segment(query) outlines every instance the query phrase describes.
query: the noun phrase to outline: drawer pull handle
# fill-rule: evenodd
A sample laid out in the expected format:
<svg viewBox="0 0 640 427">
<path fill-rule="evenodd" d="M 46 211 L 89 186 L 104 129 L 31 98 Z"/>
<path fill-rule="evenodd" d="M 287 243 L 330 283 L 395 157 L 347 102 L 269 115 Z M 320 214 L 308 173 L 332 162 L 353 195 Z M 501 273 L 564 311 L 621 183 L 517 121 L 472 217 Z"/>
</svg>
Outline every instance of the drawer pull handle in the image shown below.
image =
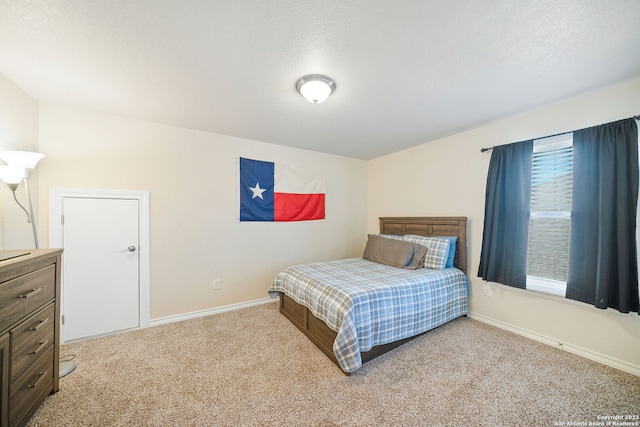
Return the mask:
<svg viewBox="0 0 640 427">
<path fill-rule="evenodd" d="M 29 292 L 25 294 L 22 294 L 18 297 L 21 299 L 27 299 L 41 291 L 41 288 L 36 288 L 38 289 L 33 289 Z"/>
<path fill-rule="evenodd" d="M 47 318 L 45 319 L 41 319 L 36 326 L 32 326 L 32 327 L 28 329 L 31 331 L 36 331 L 43 326 L 48 323 L 49 319 Z"/>
<path fill-rule="evenodd" d="M 44 377 L 45 379 L 45 372 L 39 372 L 37 375 L 37 376 L 34 383 L 30 385 L 27 386 L 28 389 L 33 389 L 37 387 L 37 386 Z"/>
<path fill-rule="evenodd" d="M 30 355 L 34 355 L 36 354 L 48 345 L 48 340 L 46 340 L 44 341 L 39 343 L 38 347 L 28 353 Z"/>
</svg>

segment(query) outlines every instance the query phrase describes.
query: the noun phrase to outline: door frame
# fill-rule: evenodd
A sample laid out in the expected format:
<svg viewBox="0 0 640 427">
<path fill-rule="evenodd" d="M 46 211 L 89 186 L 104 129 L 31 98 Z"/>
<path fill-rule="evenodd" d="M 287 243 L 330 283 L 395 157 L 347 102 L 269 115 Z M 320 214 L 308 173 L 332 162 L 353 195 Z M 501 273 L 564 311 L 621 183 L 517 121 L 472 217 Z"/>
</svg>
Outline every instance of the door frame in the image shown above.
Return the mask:
<svg viewBox="0 0 640 427">
<path fill-rule="evenodd" d="M 63 248 L 63 232 L 62 219 L 64 198 L 79 198 L 120 199 L 137 200 L 139 204 L 138 218 L 139 230 L 138 254 L 139 258 L 139 325 L 138 329 L 149 327 L 150 320 L 150 216 L 149 191 L 126 190 L 83 189 L 61 188 L 50 188 L 49 248 Z M 61 312 L 64 313 L 64 299 L 61 291 Z M 64 343 L 64 327 L 62 327 L 61 342 Z M 62 287 L 64 290 L 64 275 L 62 275 Z M 61 267 L 64 271 L 64 261 Z"/>
</svg>

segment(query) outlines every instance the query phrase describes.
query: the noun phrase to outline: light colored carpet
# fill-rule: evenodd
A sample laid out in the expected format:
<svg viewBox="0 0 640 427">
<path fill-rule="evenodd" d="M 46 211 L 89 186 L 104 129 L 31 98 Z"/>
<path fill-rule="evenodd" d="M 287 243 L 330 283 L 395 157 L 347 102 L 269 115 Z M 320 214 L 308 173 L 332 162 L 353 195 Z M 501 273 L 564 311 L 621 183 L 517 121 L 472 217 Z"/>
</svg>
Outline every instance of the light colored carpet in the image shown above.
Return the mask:
<svg viewBox="0 0 640 427">
<path fill-rule="evenodd" d="M 551 426 L 569 423 L 598 422 L 598 416 L 640 414 L 640 378 L 467 318 L 454 320 L 366 364 L 356 373 L 346 376 L 278 312 L 276 303 L 84 341 L 63 346 L 60 355 L 75 354 L 78 369 L 60 381 L 60 392 L 49 397 L 30 421 L 29 426 L 449 426 Z"/>
</svg>

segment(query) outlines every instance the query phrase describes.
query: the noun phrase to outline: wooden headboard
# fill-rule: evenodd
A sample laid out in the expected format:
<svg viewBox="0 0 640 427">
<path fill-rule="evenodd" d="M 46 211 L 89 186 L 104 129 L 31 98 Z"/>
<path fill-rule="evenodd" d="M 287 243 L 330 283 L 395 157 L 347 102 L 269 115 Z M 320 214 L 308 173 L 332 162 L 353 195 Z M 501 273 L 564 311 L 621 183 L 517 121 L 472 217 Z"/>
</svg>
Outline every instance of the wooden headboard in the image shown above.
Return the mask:
<svg viewBox="0 0 640 427">
<path fill-rule="evenodd" d="M 398 235 L 412 234 L 424 236 L 457 236 L 458 238 L 454 262 L 454 266 L 458 268 L 467 274 L 467 254 L 466 225 L 467 217 L 380 217 L 380 233 Z"/>
</svg>

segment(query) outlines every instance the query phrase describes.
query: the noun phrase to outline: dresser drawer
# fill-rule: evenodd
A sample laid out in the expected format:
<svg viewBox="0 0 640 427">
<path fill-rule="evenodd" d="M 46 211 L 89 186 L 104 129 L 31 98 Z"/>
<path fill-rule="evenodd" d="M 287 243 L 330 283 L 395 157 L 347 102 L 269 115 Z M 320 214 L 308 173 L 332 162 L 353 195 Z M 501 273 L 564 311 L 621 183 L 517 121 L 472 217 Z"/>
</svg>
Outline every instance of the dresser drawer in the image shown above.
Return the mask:
<svg viewBox="0 0 640 427">
<path fill-rule="evenodd" d="M 0 331 L 4 330 L 46 303 L 55 298 L 55 291 L 56 269 L 54 264 L 0 284 Z"/>
<path fill-rule="evenodd" d="M 11 344 L 12 378 L 16 379 L 36 360 L 53 344 L 54 338 L 54 322 L 55 308 L 53 302 L 46 307 L 33 315 L 13 329 L 11 331 Z"/>
<path fill-rule="evenodd" d="M 54 349 L 51 345 L 48 350 L 26 371 L 19 377 L 13 383 L 10 387 L 9 408 L 10 425 L 18 425 L 27 413 L 32 413 L 28 410 L 35 404 L 36 409 L 53 389 L 53 359 Z"/>
</svg>

